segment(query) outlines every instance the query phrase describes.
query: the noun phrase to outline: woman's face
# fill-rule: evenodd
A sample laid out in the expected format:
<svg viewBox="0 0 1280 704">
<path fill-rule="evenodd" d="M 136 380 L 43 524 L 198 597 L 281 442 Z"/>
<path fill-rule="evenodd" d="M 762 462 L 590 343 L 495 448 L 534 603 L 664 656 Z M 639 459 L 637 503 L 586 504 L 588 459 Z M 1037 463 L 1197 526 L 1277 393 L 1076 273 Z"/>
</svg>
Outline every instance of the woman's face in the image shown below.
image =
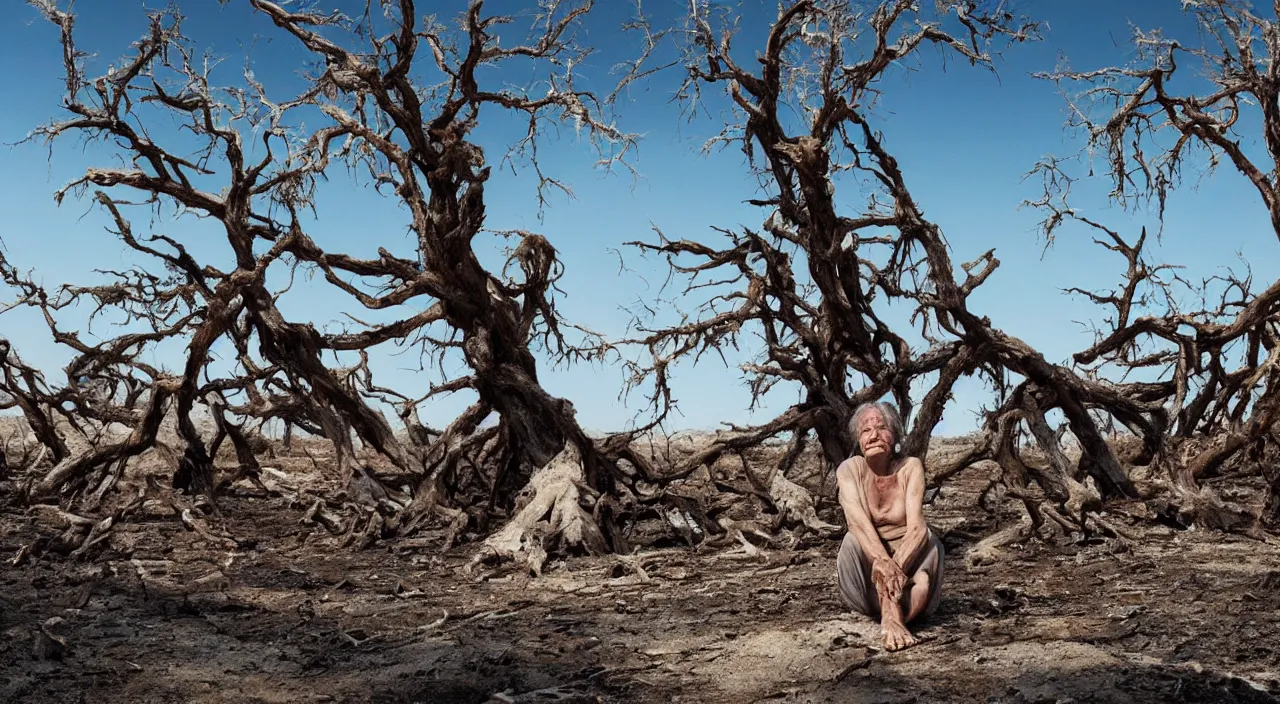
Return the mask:
<svg viewBox="0 0 1280 704">
<path fill-rule="evenodd" d="M 858 421 L 858 440 L 864 456 L 869 458 L 883 454 L 892 454 L 895 437 L 879 409 L 873 408 L 864 412 Z"/>
</svg>

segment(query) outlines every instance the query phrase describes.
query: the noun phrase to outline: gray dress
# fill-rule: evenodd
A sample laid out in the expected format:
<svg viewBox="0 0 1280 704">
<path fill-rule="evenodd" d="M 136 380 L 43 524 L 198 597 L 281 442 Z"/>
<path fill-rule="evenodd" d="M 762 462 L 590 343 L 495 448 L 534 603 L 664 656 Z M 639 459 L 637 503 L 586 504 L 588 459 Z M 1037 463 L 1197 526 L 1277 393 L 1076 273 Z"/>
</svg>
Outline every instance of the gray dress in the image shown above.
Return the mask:
<svg viewBox="0 0 1280 704">
<path fill-rule="evenodd" d="M 880 618 L 880 602 L 871 577 L 871 560 L 867 559 L 852 533 L 846 533 L 837 557 L 836 566 L 838 585 L 842 601 L 849 608 L 873 618 Z M 923 615 L 928 616 L 935 612 L 940 602 L 944 549 L 934 530 L 929 529 L 926 545 L 912 564 L 907 565 L 905 572 L 909 577 L 919 570 L 923 570 L 929 575 L 929 600 Z M 901 540 L 884 543 L 891 557 Z"/>
</svg>

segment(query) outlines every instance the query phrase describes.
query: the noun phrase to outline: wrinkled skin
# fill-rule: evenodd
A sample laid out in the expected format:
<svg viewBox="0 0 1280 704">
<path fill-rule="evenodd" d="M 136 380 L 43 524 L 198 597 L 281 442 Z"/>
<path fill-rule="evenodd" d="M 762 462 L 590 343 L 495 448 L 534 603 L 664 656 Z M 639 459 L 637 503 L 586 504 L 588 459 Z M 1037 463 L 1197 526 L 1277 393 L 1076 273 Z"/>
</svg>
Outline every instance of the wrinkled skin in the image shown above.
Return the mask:
<svg viewBox="0 0 1280 704">
<path fill-rule="evenodd" d="M 884 648 L 891 651 L 909 647 L 918 641 L 905 626 L 925 611 L 929 598 L 929 575 L 917 567 L 911 575 L 906 572 L 927 544 L 928 529 L 923 516 L 924 472 L 922 463 L 915 457 L 893 458 L 896 438 L 880 411 L 874 408 L 863 412 L 855 428 L 863 456 L 846 459 L 837 470 L 839 497 L 849 531 L 872 564 L 871 575 L 881 606 L 881 625 Z"/>
</svg>

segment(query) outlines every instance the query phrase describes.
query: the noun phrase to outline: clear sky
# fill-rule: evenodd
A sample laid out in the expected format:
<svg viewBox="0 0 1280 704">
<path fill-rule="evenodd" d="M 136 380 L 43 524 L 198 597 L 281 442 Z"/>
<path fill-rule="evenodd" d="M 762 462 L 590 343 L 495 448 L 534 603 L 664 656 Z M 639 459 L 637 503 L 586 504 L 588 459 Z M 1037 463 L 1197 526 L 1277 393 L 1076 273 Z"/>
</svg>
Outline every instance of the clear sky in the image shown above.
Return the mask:
<svg viewBox="0 0 1280 704">
<path fill-rule="evenodd" d="M 1100 310 L 1061 290 L 1071 285 L 1097 289 L 1117 281 L 1123 262 L 1092 244 L 1082 229 L 1067 229 L 1047 253 L 1035 230 L 1041 214 L 1017 206 L 1039 195 L 1039 183 L 1022 177 L 1045 154 L 1070 155 L 1080 148 L 1079 136 L 1063 133 L 1064 103 L 1055 86 L 1030 74 L 1054 68 L 1065 55 L 1074 69 L 1089 69 L 1126 62 L 1131 56 L 1130 27 L 1159 28 L 1192 44 L 1200 41 L 1177 0 L 1025 0 L 1019 9 L 1046 24 L 1043 41 L 1009 47 L 998 64 L 998 75 L 949 59 L 944 71 L 935 51 L 924 52 L 919 72 L 896 68 L 885 83 L 878 124 L 928 216 L 943 227 L 957 261 L 966 261 L 993 247 L 1003 265 L 971 301 L 971 308 L 1060 362 L 1091 342 L 1086 324 Z M 681 121 L 668 84 L 661 81 L 632 90 L 617 119 L 621 129 L 645 134 L 634 164 L 641 178 L 593 170 L 593 155 L 567 131 L 543 147 L 544 169 L 571 184 L 577 199 L 555 197 L 540 217 L 528 169 L 496 174 L 487 191 L 489 228 L 525 228 L 548 236 L 566 265 L 559 308 L 571 321 L 610 335 L 621 335 L 629 317 L 623 308 L 653 297 L 666 267 L 623 246 L 624 241 L 653 238 L 651 225 L 674 237 L 709 237 L 713 227 L 759 226 L 765 214 L 742 203 L 758 193 L 738 150 L 703 156 L 699 147 L 720 128 L 712 120 Z M 63 76 L 56 30 L 23 2 L 0 2 L 0 94 L 6 97 L 0 124 L 0 234 L 7 258 L 49 286 L 92 278 L 92 269 L 121 269 L 142 261 L 103 229 L 105 217 L 85 199 L 54 204 L 52 193 L 92 164 L 116 164 L 109 146 L 65 139 L 50 152 L 43 144 L 17 144 L 33 127 L 59 116 Z M 1248 259 L 1263 285 L 1280 275 L 1277 241 L 1256 194 L 1236 172 L 1227 168 L 1179 192 L 1170 204 L 1160 258 L 1185 265 L 1194 281 Z M 239 0 L 221 6 L 210 0 L 182 0 L 189 36 L 238 70 L 247 49 L 255 75 L 286 91 L 303 60 L 294 43 Z M 380 245 L 406 257 L 413 252 L 398 205 L 349 180 L 336 168 L 308 231 L 323 247 L 368 256 Z M 766 420 L 797 398 L 795 388 L 779 388 L 753 413 L 739 372 L 711 357 L 674 370 L 681 415 L 672 424 L 695 429 Z M 634 416 L 639 399 L 619 401 L 620 370 L 585 366 L 541 371 L 548 390 L 572 400 L 589 430 L 620 429 Z M 80 0 L 75 6 L 80 47 L 93 54 L 91 73 L 118 59 L 144 30 L 144 5 L 134 0 Z M 44 326 L 26 312 L 0 315 L 0 333 L 56 380 L 68 356 L 53 345 Z M 325 285 L 304 284 L 282 304 L 291 318 L 339 323 L 342 311 L 375 320 Z M 586 33 L 603 48 L 584 73 L 597 75 L 632 50 L 615 29 L 628 10 L 623 2 L 603 0 Z M 379 383 L 412 392 L 440 379 L 440 370 L 419 371 L 417 352 L 374 357 Z M 1082 187 L 1074 205 L 1128 234 L 1152 218 L 1109 209 L 1100 184 Z M 225 240 L 208 224 L 183 220 L 155 225 L 214 259 L 225 256 Z M 963 380 L 939 432 L 964 433 L 976 425 L 972 412 L 988 395 L 976 382 Z M 774 1 L 744 0 L 738 46 L 760 45 L 777 8 Z M 432 401 L 421 409 L 425 421 L 443 425 L 468 402 L 459 396 Z M 478 134 L 493 159 L 518 125 L 495 119 Z M 646 0 L 645 7 L 658 18 L 686 6 L 681 0 Z M 484 261 L 500 262 L 501 240 L 480 238 Z M 488 3 L 490 11 L 517 10 L 521 0 Z M 156 352 L 158 361 L 176 367 L 173 347 Z M 438 11 L 443 19 L 466 7 L 454 0 Z M 363 1 L 329 0 L 328 5 L 364 7 Z M 618 250 L 628 259 L 628 271 L 619 270 Z M 851 209 L 862 205 L 852 196 L 841 204 Z M 443 373 L 462 370 L 454 359 Z M 134 223 L 145 233 L 145 216 Z"/>
</svg>

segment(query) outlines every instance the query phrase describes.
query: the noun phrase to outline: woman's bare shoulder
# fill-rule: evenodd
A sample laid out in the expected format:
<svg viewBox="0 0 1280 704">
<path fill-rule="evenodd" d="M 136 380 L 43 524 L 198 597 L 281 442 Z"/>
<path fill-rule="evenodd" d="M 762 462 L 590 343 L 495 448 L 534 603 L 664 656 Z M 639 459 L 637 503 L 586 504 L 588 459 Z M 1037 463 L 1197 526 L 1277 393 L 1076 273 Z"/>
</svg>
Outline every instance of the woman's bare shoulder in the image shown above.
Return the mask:
<svg viewBox="0 0 1280 704">
<path fill-rule="evenodd" d="M 863 465 L 862 458 L 855 455 L 844 460 L 837 468 L 837 478 L 846 477 L 853 478 L 859 474 Z"/>
<path fill-rule="evenodd" d="M 924 472 L 923 462 L 917 457 L 913 456 L 908 456 L 902 459 L 902 463 L 899 467 L 898 474 L 904 477 L 908 477 L 915 473 L 923 476 Z"/>
</svg>

